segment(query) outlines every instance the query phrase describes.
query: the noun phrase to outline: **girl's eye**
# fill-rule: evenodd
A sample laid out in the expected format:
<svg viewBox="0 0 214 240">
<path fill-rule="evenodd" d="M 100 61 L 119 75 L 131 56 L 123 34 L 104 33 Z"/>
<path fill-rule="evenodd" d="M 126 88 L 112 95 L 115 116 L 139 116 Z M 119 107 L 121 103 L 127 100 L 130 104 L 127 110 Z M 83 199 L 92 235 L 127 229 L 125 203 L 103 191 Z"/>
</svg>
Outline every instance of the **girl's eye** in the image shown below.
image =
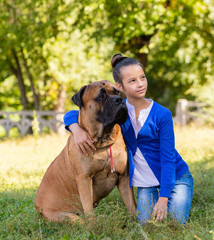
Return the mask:
<svg viewBox="0 0 214 240">
<path fill-rule="evenodd" d="M 132 80 L 128 81 L 131 83 L 135 81 L 134 79 Z"/>
</svg>

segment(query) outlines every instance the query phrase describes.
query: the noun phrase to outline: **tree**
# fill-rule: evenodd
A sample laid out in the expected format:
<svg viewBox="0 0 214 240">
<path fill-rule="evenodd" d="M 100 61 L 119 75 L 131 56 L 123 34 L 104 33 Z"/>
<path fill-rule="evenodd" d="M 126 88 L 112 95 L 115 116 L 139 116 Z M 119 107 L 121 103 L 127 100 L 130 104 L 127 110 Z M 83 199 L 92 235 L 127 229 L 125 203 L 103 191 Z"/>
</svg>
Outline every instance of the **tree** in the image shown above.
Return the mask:
<svg viewBox="0 0 214 240">
<path fill-rule="evenodd" d="M 149 83 L 149 94 L 154 99 L 173 110 L 177 99 L 185 96 L 192 100 L 196 98 L 196 92 L 190 90 L 201 85 L 207 84 L 208 80 L 213 78 L 214 43 L 213 39 L 214 31 L 214 17 L 212 13 L 214 9 L 213 1 L 203 0 L 178 1 L 172 0 L 157 0 L 153 1 L 147 0 L 117 0 L 113 1 L 99 0 L 83 0 L 79 1 L 59 0 L 29 0 L 25 1 L 17 0 L 1 0 L 0 5 L 0 65 L 1 69 L 0 76 L 0 83 L 10 78 L 10 83 L 16 81 L 12 90 L 17 97 L 18 88 L 24 108 L 35 108 L 46 109 L 59 109 L 63 104 L 65 88 L 72 94 L 82 85 L 101 78 L 112 80 L 110 62 L 111 56 L 118 52 L 138 58 L 144 65 Z M 17 78 L 11 78 L 12 74 Z"/>
<path fill-rule="evenodd" d="M 70 9 L 63 0 L 47 0 L 43 1 L 37 0 L 30 0 L 26 1 L 16 0 L 2 0 L 0 3 L 0 49 L 1 52 L 0 57 L 0 66 L 3 71 L 0 75 L 1 82 L 5 79 L 5 76 L 12 75 L 16 77 L 20 91 L 21 103 L 24 109 L 32 108 L 32 103 L 35 109 L 39 110 L 39 90 L 35 83 L 42 80 L 45 83 L 47 77 L 46 72 L 48 67 L 45 59 L 43 56 L 43 46 L 47 39 L 54 38 L 56 37 L 59 31 L 58 26 L 58 22 L 62 21 L 65 16 L 69 13 Z"/>
<path fill-rule="evenodd" d="M 115 52 L 119 51 L 127 54 L 127 55 L 136 57 L 145 65 L 150 87 L 149 90 L 153 98 L 173 109 L 178 97 L 184 96 L 188 89 L 192 87 L 196 80 L 198 84 L 204 84 L 208 80 L 207 76 L 213 75 L 213 63 L 214 43 L 213 39 L 214 29 L 214 18 L 212 13 L 213 7 L 212 1 L 195 0 L 187 1 L 181 0 L 177 1 L 173 0 L 144 1 L 138 0 L 110 1 L 101 0 L 97 1 L 83 1 L 82 4 L 76 3 L 76 7 L 78 14 L 74 26 L 83 30 L 88 27 L 93 29 L 91 36 L 101 42 L 103 37 L 107 37 L 112 38 L 115 43 Z"/>
<path fill-rule="evenodd" d="M 70 108 L 71 102 L 71 98 L 82 86 L 90 83 L 91 82 L 106 79 L 111 79 L 110 64 L 109 60 L 114 47 L 114 43 L 108 38 L 103 38 L 102 43 L 98 44 L 88 36 L 87 32 L 81 32 L 77 29 L 70 34 L 68 30 L 60 33 L 58 35 L 54 42 L 49 41 L 48 40 L 44 46 L 43 51 L 49 67 L 49 74 L 54 76 L 55 81 L 54 86 L 50 87 L 49 93 L 55 101 L 61 101 L 57 93 L 57 89 L 66 89 L 68 93 L 66 104 L 66 109 Z M 58 111 L 60 105 L 56 103 L 56 105 Z M 65 24 L 64 28 L 67 28 L 67 24 Z M 62 90 L 61 93 L 65 95 Z"/>
</svg>

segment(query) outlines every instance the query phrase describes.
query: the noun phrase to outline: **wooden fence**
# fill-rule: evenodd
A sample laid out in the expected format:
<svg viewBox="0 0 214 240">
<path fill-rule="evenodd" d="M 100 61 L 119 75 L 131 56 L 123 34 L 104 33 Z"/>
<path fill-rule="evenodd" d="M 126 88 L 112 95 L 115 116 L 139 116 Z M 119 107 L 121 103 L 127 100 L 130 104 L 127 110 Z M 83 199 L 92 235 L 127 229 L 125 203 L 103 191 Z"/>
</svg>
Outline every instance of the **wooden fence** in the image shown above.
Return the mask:
<svg viewBox="0 0 214 240">
<path fill-rule="evenodd" d="M 175 123 L 181 126 L 186 126 L 188 123 L 192 121 L 192 122 L 203 123 L 203 119 L 199 117 L 199 114 L 204 105 L 203 103 L 193 102 L 195 101 L 189 101 L 185 99 L 179 99 L 176 106 L 176 114 L 174 118 L 173 119 L 174 123 Z"/>
<path fill-rule="evenodd" d="M 18 128 L 19 131 L 22 136 L 26 135 L 32 129 L 32 125 L 34 113 L 33 111 L 22 111 L 12 112 L 0 111 L 0 125 L 5 129 L 6 135 L 7 136 L 9 136 L 9 131 L 13 128 Z M 64 112 L 44 111 L 36 111 L 36 115 L 38 119 L 40 130 L 41 133 L 45 128 L 47 128 L 53 131 L 61 134 L 65 133 L 64 125 L 63 120 Z"/>
<path fill-rule="evenodd" d="M 16 127 L 19 131 L 22 136 L 26 135 L 32 127 L 33 118 L 34 112 L 32 111 L 24 111 L 10 112 L 0 111 L 0 124 L 5 130 L 7 136 L 9 136 L 9 132 L 12 128 Z M 174 123 L 179 124 L 177 125 L 183 126 L 187 125 L 190 121 L 194 121 L 198 119 L 196 113 L 201 109 L 202 105 L 196 102 L 188 101 L 185 99 L 179 99 L 176 108 L 176 114 L 173 119 Z M 65 132 L 63 120 L 64 112 L 44 111 L 35 111 L 39 122 L 40 131 L 43 132 L 44 128 L 48 128 L 53 131 L 61 134 L 65 134 Z"/>
</svg>

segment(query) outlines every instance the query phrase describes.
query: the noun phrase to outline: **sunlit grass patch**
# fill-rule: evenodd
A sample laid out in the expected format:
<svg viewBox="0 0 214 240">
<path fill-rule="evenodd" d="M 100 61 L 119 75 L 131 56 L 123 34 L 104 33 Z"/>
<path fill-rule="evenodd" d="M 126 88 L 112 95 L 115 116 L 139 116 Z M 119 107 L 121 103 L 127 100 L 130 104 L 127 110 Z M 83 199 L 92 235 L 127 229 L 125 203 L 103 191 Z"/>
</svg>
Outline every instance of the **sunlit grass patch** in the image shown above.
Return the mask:
<svg viewBox="0 0 214 240">
<path fill-rule="evenodd" d="M 47 221 L 37 213 L 34 207 L 34 201 L 38 187 L 45 172 L 48 166 L 61 151 L 65 145 L 69 135 L 62 136 L 58 136 L 54 134 L 40 136 L 37 147 L 32 136 L 10 140 L 6 139 L 0 142 L 0 239 L 109 239 L 182 239 L 214 239 L 214 192 L 213 188 L 214 178 L 214 129 L 208 128 L 198 128 L 194 127 L 180 128 L 175 127 L 175 132 L 177 149 L 189 166 L 194 178 L 194 193 L 191 214 L 188 224 L 184 227 L 167 220 L 162 223 L 151 222 L 146 226 L 140 227 L 135 218 L 129 214 L 117 189 L 115 189 L 107 198 L 103 199 L 95 210 L 96 220 L 90 224 L 86 224 L 80 225 L 76 224 L 70 225 L 67 223 L 52 223 Z"/>
</svg>

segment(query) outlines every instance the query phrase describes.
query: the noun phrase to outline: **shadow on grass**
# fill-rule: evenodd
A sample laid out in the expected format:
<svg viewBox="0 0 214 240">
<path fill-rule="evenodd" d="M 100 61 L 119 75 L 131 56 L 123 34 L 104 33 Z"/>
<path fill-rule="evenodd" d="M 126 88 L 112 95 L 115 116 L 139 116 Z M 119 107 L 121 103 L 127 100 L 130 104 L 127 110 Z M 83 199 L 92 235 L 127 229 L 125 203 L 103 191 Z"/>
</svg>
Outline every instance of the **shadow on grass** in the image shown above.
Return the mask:
<svg viewBox="0 0 214 240">
<path fill-rule="evenodd" d="M 213 239 L 212 231 L 214 228 L 214 191 L 213 187 L 214 177 L 214 155 L 199 162 L 191 163 L 190 167 L 194 180 L 194 194 L 190 220 L 185 229 L 168 222 L 157 224 L 152 223 L 143 228 L 138 225 L 135 218 L 128 213 L 125 207 L 121 197 L 116 187 L 112 193 L 100 202 L 99 206 L 95 209 L 96 221 L 89 226 L 85 224 L 81 225 L 64 223 L 52 223 L 47 221 L 37 213 L 34 207 L 34 200 L 36 195 L 37 189 L 25 189 L 1 192 L 0 199 L 0 239 L 101 239 L 108 237 L 111 239 L 194 239 L 195 236 L 201 239 Z"/>
<path fill-rule="evenodd" d="M 200 198 L 201 197 L 206 202 L 214 203 L 214 190 L 213 186 L 214 180 L 214 155 L 207 158 L 205 158 L 201 161 L 199 162 L 191 163 L 190 168 L 191 171 L 194 179 L 194 198 L 193 196 L 194 203 L 200 203 L 201 201 L 197 202 Z"/>
<path fill-rule="evenodd" d="M 59 239 L 65 235 L 70 234 L 72 230 L 79 231 L 77 226 L 72 226 L 66 223 L 52 223 L 45 220 L 41 215 L 37 213 L 34 206 L 34 202 L 37 190 L 38 189 L 22 189 L 20 190 L 8 191 L 1 193 L 0 202 L 0 216 L 1 220 L 0 227 L 0 239 Z"/>
<path fill-rule="evenodd" d="M 84 224 L 80 225 L 76 224 L 60 223 L 52 223 L 44 219 L 41 215 L 37 213 L 34 206 L 34 202 L 37 190 L 38 189 L 22 189 L 20 190 L 6 191 L 1 193 L 0 200 L 0 216 L 1 220 L 0 227 L 0 239 L 101 239 L 107 236 L 112 237 L 112 234 L 119 237 L 129 233 L 129 229 L 127 232 L 121 229 L 126 228 L 130 224 L 128 220 L 133 219 L 130 221 L 133 226 L 134 222 L 133 216 L 128 213 L 116 188 L 107 198 L 100 202 L 99 206 L 94 210 L 97 217 L 96 223 L 88 225 Z M 119 229 L 123 232 L 118 231 Z"/>
<path fill-rule="evenodd" d="M 193 222 L 197 222 L 203 230 L 199 235 L 203 239 L 214 239 L 214 233 L 212 232 L 214 228 L 214 186 L 213 188 L 214 180 L 214 155 L 212 155 L 206 158 L 205 158 L 199 162 L 191 163 L 190 167 L 194 180 L 194 192 L 191 213 L 190 220 Z"/>
</svg>

